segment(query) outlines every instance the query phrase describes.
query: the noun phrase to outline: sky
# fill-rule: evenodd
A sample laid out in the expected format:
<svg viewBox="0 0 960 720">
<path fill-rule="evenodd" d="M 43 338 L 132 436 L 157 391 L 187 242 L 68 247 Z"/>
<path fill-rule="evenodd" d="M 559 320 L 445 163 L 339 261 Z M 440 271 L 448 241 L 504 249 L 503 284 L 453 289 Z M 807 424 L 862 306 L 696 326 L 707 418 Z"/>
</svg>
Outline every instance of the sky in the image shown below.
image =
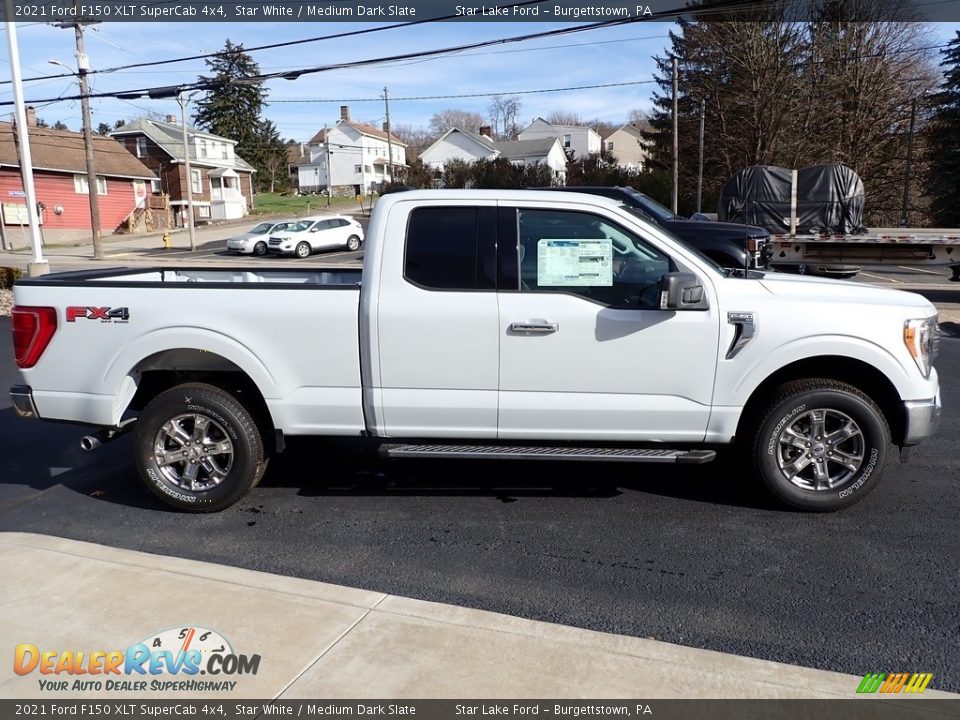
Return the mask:
<svg viewBox="0 0 960 720">
<path fill-rule="evenodd" d="M 623 123 L 631 109 L 650 109 L 655 55 L 662 55 L 672 23 L 642 22 L 468 51 L 441 57 L 305 75 L 294 81 L 279 79 L 267 82 L 269 104 L 263 115 L 275 122 L 283 138 L 306 142 L 319 128 L 336 123 L 341 103 L 350 105 L 352 118 L 380 125 L 386 117 L 382 100 L 364 101 L 381 97 L 385 86 L 389 89 L 391 123 L 426 127 L 432 114 L 451 107 L 486 114 L 491 94 L 621 82 L 643 82 L 637 85 L 521 96 L 520 126 L 554 111 L 571 111 L 584 118 Z M 85 32 L 87 54 L 93 69 L 218 51 L 227 39 L 248 47 L 386 25 L 382 23 L 217 23 L 105 22 Z M 567 23 L 441 22 L 252 53 L 264 73 L 440 48 L 572 26 Z M 42 23 L 16 24 L 23 78 L 66 72 L 48 61 L 56 60 L 75 68 L 73 31 Z M 92 93 L 193 82 L 206 69 L 203 60 L 90 76 Z M 136 117 L 151 112 L 180 115 L 176 100 L 136 100 L 92 99 L 93 126 Z M 81 128 L 80 101 L 36 103 L 39 116 L 51 125 L 59 120 L 75 131 Z M 78 94 L 74 77 L 24 83 L 27 102 Z M 934 23 L 930 25 L 930 45 L 950 40 L 960 28 L 958 23 Z M 9 80 L 10 60 L 5 33 L 0 33 L 0 80 Z M 483 93 L 485 97 L 404 101 L 408 97 L 464 94 Z M 11 86 L 0 84 L 0 102 L 12 100 Z M 326 100 L 330 101 L 285 103 L 281 100 Z M 12 107 L 0 107 L 0 117 L 12 111 Z"/>
</svg>

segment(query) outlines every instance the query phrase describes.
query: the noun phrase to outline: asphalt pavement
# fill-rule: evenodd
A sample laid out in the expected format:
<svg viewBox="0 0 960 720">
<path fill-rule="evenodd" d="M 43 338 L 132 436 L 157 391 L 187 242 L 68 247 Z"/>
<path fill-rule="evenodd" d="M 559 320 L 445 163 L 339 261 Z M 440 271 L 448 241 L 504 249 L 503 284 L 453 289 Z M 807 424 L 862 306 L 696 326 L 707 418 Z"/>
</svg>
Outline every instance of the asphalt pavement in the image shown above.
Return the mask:
<svg viewBox="0 0 960 720">
<path fill-rule="evenodd" d="M 82 427 L 17 420 L 5 396 L 0 397 L 0 430 L 5 448 L 0 481 L 0 531 L 24 531 L 246 568 L 568 625 L 859 675 L 869 672 L 932 672 L 938 689 L 960 691 L 960 594 L 956 583 L 960 574 L 960 460 L 955 449 L 960 417 L 960 340 L 946 338 L 938 361 L 945 411 L 939 435 L 915 451 L 909 464 L 889 466 L 885 480 L 867 499 L 843 512 L 821 516 L 777 508 L 744 483 L 735 467 L 719 465 L 685 468 L 592 464 L 381 461 L 348 442 L 293 440 L 285 454 L 274 459 L 260 487 L 230 510 L 211 515 L 183 515 L 169 511 L 142 488 L 130 458 L 129 438 L 122 438 L 90 454 L 78 450 Z M 9 318 L 0 318 L 0 388 L 19 381 L 11 360 Z"/>
</svg>

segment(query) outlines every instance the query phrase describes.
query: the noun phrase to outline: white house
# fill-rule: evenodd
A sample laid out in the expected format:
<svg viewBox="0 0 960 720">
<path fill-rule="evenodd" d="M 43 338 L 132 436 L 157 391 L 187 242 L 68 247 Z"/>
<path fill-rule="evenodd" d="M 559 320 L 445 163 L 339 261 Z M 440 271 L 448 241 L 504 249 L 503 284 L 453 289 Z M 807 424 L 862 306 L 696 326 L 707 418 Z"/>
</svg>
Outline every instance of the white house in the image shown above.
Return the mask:
<svg viewBox="0 0 960 720">
<path fill-rule="evenodd" d="M 297 167 L 297 179 L 300 192 L 315 192 L 325 190 L 328 184 L 328 159 L 330 168 L 330 185 L 335 188 L 342 187 L 358 187 L 363 194 L 379 189 L 383 183 L 391 181 L 390 166 L 391 151 L 393 168 L 405 167 L 405 150 L 407 145 L 391 133 L 389 140 L 386 132 L 369 125 L 350 120 L 349 106 L 340 106 L 341 118 L 334 127 L 321 129 L 308 143 L 304 155 Z"/>
<path fill-rule="evenodd" d="M 603 142 L 603 148 L 613 156 L 621 168 L 633 170 L 642 170 L 648 156 L 646 142 L 642 136 L 640 128 L 631 124 L 625 124 L 605 138 Z"/>
<path fill-rule="evenodd" d="M 577 159 L 601 152 L 602 142 L 601 136 L 591 128 L 579 126 L 553 125 L 539 116 L 526 128 L 518 134 L 518 140 L 531 140 L 547 138 L 558 138 L 564 151 L 573 151 Z"/>
<path fill-rule="evenodd" d="M 488 125 L 480 128 L 480 134 L 453 127 L 423 151 L 419 156 L 423 164 L 441 173 L 446 163 L 456 159 L 470 162 L 480 159 L 491 159 L 497 157 L 498 153 L 495 141 L 489 136 L 490 129 Z"/>
<path fill-rule="evenodd" d="M 495 141 L 490 136 L 490 126 L 483 126 L 478 133 L 452 128 L 422 152 L 420 158 L 423 163 L 437 172 L 442 172 L 446 163 L 455 159 L 470 162 L 482 159 L 504 158 L 515 164 L 545 164 L 553 171 L 554 183 L 558 185 L 565 184 L 567 159 L 558 139 L 551 138 L 511 141 Z"/>
</svg>

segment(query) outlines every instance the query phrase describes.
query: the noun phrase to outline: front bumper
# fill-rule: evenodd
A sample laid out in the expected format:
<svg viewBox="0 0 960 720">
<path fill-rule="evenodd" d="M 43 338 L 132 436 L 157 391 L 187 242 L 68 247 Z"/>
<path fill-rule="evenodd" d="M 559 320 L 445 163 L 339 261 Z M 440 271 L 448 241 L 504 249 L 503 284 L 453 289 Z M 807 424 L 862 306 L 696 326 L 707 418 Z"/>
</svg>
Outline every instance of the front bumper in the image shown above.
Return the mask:
<svg viewBox="0 0 960 720">
<path fill-rule="evenodd" d="M 29 386 L 21 385 L 17 385 L 10 388 L 10 395 L 13 407 L 16 413 L 19 417 L 41 419 L 33 399 L 32 390 Z"/>
<path fill-rule="evenodd" d="M 937 432 L 941 415 L 941 404 L 939 391 L 934 399 L 929 400 L 915 401 L 904 401 L 906 423 L 903 441 L 904 446 L 915 445 L 929 438 Z"/>
</svg>

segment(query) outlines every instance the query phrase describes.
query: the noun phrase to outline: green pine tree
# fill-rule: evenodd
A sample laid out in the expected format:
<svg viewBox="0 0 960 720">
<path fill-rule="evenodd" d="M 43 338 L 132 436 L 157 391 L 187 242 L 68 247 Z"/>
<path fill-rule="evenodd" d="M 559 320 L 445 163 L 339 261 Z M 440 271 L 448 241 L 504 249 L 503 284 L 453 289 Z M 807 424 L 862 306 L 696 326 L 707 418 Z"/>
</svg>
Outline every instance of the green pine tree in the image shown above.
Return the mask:
<svg viewBox="0 0 960 720">
<path fill-rule="evenodd" d="M 955 37 L 942 52 L 943 56 L 941 66 L 944 70 L 944 78 L 939 91 L 932 98 L 933 112 L 926 135 L 929 157 L 929 170 L 926 180 L 926 190 L 932 199 L 930 207 L 934 225 L 945 227 L 960 227 L 960 126 L 960 30 Z"/>
</svg>

